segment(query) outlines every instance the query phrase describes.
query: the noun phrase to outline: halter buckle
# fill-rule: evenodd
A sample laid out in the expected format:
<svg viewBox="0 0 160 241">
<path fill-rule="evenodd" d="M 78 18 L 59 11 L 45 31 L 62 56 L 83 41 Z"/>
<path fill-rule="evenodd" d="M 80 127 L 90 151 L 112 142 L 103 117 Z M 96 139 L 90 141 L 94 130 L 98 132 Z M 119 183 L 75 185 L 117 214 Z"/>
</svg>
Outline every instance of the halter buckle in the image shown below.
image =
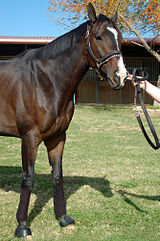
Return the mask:
<svg viewBox="0 0 160 241">
<path fill-rule="evenodd" d="M 96 65 L 99 70 L 101 66 L 101 63 L 100 62 L 96 62 Z"/>
<path fill-rule="evenodd" d="M 90 31 L 88 29 L 86 32 L 85 38 L 86 40 L 89 36 L 90 35 Z"/>
<path fill-rule="evenodd" d="M 85 37 L 85 39 L 88 39 L 89 35 L 90 37 L 90 32 L 91 26 L 87 24 L 87 29 Z M 89 42 L 89 41 L 88 40 L 88 42 Z"/>
</svg>

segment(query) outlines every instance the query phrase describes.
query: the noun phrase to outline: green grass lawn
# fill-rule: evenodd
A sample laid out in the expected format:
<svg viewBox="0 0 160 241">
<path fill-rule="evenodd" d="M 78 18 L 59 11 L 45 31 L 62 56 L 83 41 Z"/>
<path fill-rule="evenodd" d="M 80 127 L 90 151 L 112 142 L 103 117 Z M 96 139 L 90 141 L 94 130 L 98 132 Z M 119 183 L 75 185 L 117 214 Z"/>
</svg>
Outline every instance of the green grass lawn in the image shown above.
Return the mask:
<svg viewBox="0 0 160 241">
<path fill-rule="evenodd" d="M 155 241 L 160 240 L 160 174 L 159 170 L 160 162 L 160 150 L 154 151 L 145 140 L 141 132 L 132 110 L 133 106 L 93 106 L 77 105 L 75 111 L 74 117 L 67 132 L 67 139 L 64 152 L 63 165 L 65 195 L 67 202 L 67 211 L 75 220 L 75 226 L 61 228 L 55 218 L 53 211 L 52 187 L 50 169 L 48 162 L 46 150 L 43 144 L 40 146 L 37 157 L 36 164 L 35 184 L 31 198 L 28 220 L 33 233 L 33 240 L 38 241 L 47 241 L 51 240 L 64 241 L 132 241 Z M 21 178 L 21 159 L 20 140 L 15 138 L 0 137 L 0 219 L 0 240 L 4 241 L 13 240 L 19 240 L 14 237 L 14 231 L 17 225 L 16 220 L 16 214 L 19 197 Z M 160 113 L 155 110 L 150 114 L 158 134 L 160 135 Z"/>
</svg>

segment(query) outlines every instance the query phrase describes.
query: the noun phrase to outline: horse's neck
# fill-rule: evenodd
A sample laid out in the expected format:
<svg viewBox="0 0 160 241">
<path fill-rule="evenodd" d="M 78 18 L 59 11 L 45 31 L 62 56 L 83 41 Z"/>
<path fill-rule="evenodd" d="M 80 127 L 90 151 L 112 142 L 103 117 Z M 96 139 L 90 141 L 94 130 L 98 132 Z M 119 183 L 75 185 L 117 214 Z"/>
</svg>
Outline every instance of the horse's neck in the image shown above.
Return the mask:
<svg viewBox="0 0 160 241">
<path fill-rule="evenodd" d="M 57 56 L 57 67 L 59 71 L 61 71 L 62 76 L 65 77 L 60 81 L 64 81 L 64 83 L 67 87 L 68 84 L 68 87 L 72 85 L 72 88 L 78 87 L 77 86 L 82 79 L 86 73 L 88 69 L 88 65 L 87 65 L 85 49 L 86 49 L 85 44 L 86 43 L 82 42 L 73 47 L 69 48 L 65 53 L 60 55 L 61 56 Z"/>
<path fill-rule="evenodd" d="M 71 49 L 71 53 L 68 57 L 68 66 L 70 66 L 70 70 L 72 73 L 73 74 L 72 79 L 74 78 L 78 80 L 76 81 L 81 81 L 81 80 L 86 73 L 88 69 L 88 67 L 86 59 L 86 52 L 84 44 L 85 43 L 81 44 L 83 43 L 79 44 L 72 50 Z"/>
</svg>

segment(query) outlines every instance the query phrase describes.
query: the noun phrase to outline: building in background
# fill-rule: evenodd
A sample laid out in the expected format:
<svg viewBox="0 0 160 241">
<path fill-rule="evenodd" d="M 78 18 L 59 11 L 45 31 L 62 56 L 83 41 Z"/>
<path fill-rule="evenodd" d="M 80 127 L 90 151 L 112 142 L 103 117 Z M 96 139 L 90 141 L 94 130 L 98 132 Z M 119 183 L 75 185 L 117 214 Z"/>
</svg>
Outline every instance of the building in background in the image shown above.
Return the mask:
<svg viewBox="0 0 160 241">
<path fill-rule="evenodd" d="M 134 89 L 130 83 L 126 83 L 125 87 L 120 90 L 115 90 L 111 89 L 107 81 L 108 80 L 100 80 L 95 71 L 90 69 L 81 82 L 78 88 L 76 100 L 80 103 L 90 103 L 113 104 L 128 104 L 133 103 Z M 126 67 L 131 74 L 135 67 L 146 69 L 149 73 L 149 81 L 156 85 L 157 83 L 158 77 L 160 74 L 160 63 L 153 57 L 149 54 L 145 48 L 141 47 L 130 42 L 131 38 L 126 41 L 122 41 L 122 51 Z M 0 60 L 5 60 L 10 59 L 15 56 L 28 49 L 40 47 L 45 45 L 55 39 L 54 37 L 20 37 L 4 36 L 0 36 Z M 157 39 L 154 43 L 153 47 L 155 51 L 160 51 L 160 39 Z M 144 92 L 144 97 L 145 103 L 152 104 L 153 100 Z M 149 45 L 153 44 L 151 39 L 145 39 Z M 134 41 L 139 42 L 138 39 L 131 39 Z"/>
</svg>

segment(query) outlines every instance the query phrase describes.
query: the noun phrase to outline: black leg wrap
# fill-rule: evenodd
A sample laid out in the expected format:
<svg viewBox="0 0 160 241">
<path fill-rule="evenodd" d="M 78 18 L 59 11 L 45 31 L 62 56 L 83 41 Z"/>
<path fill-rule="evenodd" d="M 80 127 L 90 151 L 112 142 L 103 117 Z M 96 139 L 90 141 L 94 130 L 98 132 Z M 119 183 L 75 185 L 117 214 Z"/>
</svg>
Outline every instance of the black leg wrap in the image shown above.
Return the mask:
<svg viewBox="0 0 160 241">
<path fill-rule="evenodd" d="M 27 219 L 27 215 L 29 203 L 31 193 L 32 192 L 26 189 L 21 189 L 20 201 L 18 206 L 17 215 L 16 213 L 18 223 L 21 224 L 23 223 L 24 225 L 24 223 Z"/>
<path fill-rule="evenodd" d="M 59 221 L 59 225 L 62 227 L 64 227 L 71 224 L 75 224 L 75 222 L 71 217 L 67 215 L 63 215 L 60 219 Z"/>
<path fill-rule="evenodd" d="M 14 232 L 15 237 L 19 237 L 17 238 L 21 237 L 25 237 L 29 235 L 31 235 L 31 229 L 26 226 L 26 222 L 21 222 L 20 225 L 18 225 L 15 231 L 15 234 Z"/>
</svg>

